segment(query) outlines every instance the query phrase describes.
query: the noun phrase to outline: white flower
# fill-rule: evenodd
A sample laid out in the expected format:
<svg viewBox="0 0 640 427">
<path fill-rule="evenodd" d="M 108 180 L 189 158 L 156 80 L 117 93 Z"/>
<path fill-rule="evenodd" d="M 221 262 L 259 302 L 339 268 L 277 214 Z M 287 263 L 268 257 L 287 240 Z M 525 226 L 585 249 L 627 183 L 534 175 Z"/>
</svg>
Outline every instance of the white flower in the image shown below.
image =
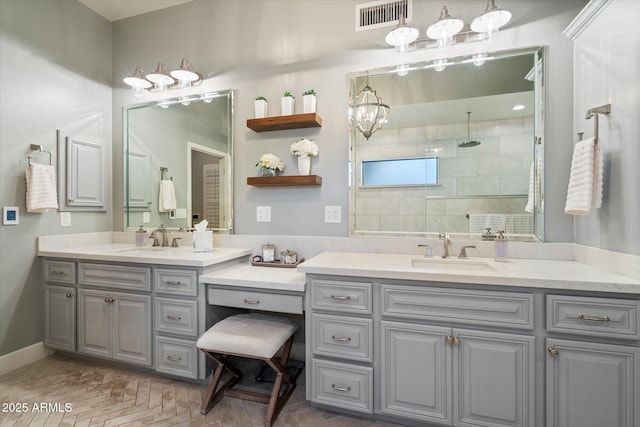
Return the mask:
<svg viewBox="0 0 640 427">
<path fill-rule="evenodd" d="M 284 165 L 281 159 L 273 154 L 267 153 L 261 156 L 256 166 L 260 166 L 261 168 L 272 169 L 283 171 L 284 169 Z"/>
<path fill-rule="evenodd" d="M 319 151 L 317 145 L 314 141 L 307 138 L 304 138 L 299 140 L 291 145 L 291 154 L 298 156 L 317 156 Z"/>
</svg>

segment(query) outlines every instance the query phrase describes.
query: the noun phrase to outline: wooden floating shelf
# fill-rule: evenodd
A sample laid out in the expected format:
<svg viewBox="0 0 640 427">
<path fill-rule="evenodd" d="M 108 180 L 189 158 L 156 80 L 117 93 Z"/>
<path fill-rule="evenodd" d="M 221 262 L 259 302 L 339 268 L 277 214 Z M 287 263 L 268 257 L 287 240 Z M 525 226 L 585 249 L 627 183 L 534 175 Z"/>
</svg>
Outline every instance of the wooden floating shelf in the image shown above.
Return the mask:
<svg viewBox="0 0 640 427">
<path fill-rule="evenodd" d="M 322 118 L 316 113 L 309 113 L 305 114 L 299 114 L 284 116 L 279 116 L 256 119 L 247 119 L 247 127 L 256 132 L 272 131 L 294 129 L 303 128 L 318 127 L 322 127 Z"/>
<path fill-rule="evenodd" d="M 247 184 L 258 187 L 269 186 L 301 186 L 322 185 L 322 177 L 315 175 L 295 176 L 281 176 L 259 177 L 247 177 Z"/>
</svg>

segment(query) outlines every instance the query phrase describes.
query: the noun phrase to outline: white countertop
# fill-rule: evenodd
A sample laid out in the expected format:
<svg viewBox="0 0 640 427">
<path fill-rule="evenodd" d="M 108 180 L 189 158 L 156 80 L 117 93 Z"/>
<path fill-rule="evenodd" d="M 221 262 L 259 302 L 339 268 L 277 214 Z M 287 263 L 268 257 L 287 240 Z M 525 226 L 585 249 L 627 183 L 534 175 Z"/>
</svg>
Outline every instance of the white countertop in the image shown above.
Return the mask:
<svg viewBox="0 0 640 427">
<path fill-rule="evenodd" d="M 194 253 L 192 247 L 184 246 L 176 248 L 168 247 L 155 247 L 148 246 L 138 247 L 129 243 L 99 243 L 101 244 L 82 245 L 58 248 L 54 247 L 38 248 L 37 255 L 45 257 L 95 261 L 103 261 L 127 263 L 138 263 L 177 266 L 206 267 L 248 255 L 252 252 L 250 248 L 234 248 L 214 247 L 212 252 L 204 252 Z"/>
<path fill-rule="evenodd" d="M 640 294 L 640 280 L 634 279 L 574 261 L 512 259 L 507 262 L 497 262 L 492 259 L 471 257 L 465 260 L 454 258 L 442 259 L 438 257 L 430 258 L 425 261 L 426 265 L 414 267 L 411 261 L 421 262 L 425 258 L 418 255 L 342 252 L 325 252 L 304 262 L 298 266 L 298 271 L 308 273 L 372 278 L 410 280 L 538 288 Z"/>
<path fill-rule="evenodd" d="M 305 288 L 306 274 L 299 272 L 294 268 L 285 268 L 253 266 L 248 262 L 231 266 L 199 277 L 200 283 L 256 288 L 274 290 L 297 292 L 304 292 Z"/>
</svg>

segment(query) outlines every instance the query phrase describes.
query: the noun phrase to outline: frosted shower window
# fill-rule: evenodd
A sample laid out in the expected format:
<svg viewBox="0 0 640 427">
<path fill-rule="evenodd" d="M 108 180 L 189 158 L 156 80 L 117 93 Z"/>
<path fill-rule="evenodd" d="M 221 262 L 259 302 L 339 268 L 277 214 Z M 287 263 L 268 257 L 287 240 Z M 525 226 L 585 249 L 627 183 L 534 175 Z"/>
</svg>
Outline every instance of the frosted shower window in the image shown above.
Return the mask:
<svg viewBox="0 0 640 427">
<path fill-rule="evenodd" d="M 390 159 L 378 160 L 362 161 L 362 186 L 366 187 L 371 186 L 393 186 L 438 184 L 438 157 L 422 157 L 418 158 Z"/>
</svg>

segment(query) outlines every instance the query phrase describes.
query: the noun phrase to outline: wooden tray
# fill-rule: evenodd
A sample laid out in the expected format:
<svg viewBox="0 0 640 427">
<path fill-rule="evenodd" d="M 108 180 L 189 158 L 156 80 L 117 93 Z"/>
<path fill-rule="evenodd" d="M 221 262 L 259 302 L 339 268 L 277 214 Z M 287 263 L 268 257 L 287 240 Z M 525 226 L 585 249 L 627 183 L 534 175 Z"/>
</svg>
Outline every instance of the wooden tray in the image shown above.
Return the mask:
<svg viewBox="0 0 640 427">
<path fill-rule="evenodd" d="M 251 265 L 254 266 L 268 267 L 285 268 L 296 268 L 300 263 L 304 262 L 304 258 L 301 258 L 297 263 L 293 264 L 287 264 L 281 263 L 281 260 L 275 260 L 275 262 L 265 262 L 254 260 L 258 257 L 254 257 L 251 261 Z"/>
</svg>

